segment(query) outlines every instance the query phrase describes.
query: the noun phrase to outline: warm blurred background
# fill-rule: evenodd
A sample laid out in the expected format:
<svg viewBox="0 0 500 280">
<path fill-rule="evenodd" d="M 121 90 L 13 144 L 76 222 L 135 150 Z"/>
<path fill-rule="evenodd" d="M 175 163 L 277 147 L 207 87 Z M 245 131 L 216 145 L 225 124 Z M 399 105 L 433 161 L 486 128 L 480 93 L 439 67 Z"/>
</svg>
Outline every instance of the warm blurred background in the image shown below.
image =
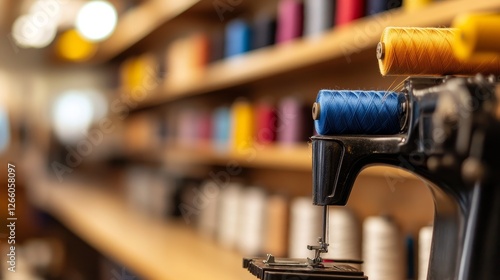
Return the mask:
<svg viewBox="0 0 500 280">
<path fill-rule="evenodd" d="M 8 163 L 15 165 L 15 191 L 5 187 L 0 191 L 2 279 L 255 279 L 241 267 L 242 256 L 263 256 L 269 252 L 277 256 L 302 257 L 311 256 L 305 245 L 315 243 L 321 223 L 321 209 L 311 205 L 311 152 L 307 142 L 313 131 L 310 106 L 321 88 L 384 89 L 396 88 L 402 79 L 380 77 L 374 49 L 385 26 L 446 26 L 461 12 L 499 10 L 500 2 L 487 0 L 451 0 L 447 1 L 399 0 L 13 0 L 0 0 L 0 142 L 1 180 L 6 187 L 9 178 Z M 424 183 L 408 173 L 385 167 L 374 167 L 364 171 L 358 179 L 348 206 L 331 208 L 330 242 L 332 258 L 362 258 L 366 260 L 365 273 L 372 279 L 425 279 L 425 269 L 433 211 L 432 198 Z M 9 240 L 15 240 L 16 273 L 8 270 L 11 250 Z M 15 232 L 6 227 L 15 217 Z M 381 270 L 387 277 L 376 278 Z"/>
</svg>

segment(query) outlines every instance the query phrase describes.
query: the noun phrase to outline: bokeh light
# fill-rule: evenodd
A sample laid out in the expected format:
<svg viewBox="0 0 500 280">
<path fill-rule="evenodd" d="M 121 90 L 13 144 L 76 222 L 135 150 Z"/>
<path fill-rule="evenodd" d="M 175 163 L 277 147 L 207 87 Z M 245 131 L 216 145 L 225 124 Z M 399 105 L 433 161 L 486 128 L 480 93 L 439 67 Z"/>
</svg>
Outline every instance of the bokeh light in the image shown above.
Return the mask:
<svg viewBox="0 0 500 280">
<path fill-rule="evenodd" d="M 90 59 L 95 53 L 97 49 L 96 45 L 82 37 L 74 28 L 70 30 L 66 31 L 60 35 L 56 43 L 56 51 L 59 56 L 65 59 L 78 62 L 84 61 Z"/>
<path fill-rule="evenodd" d="M 116 10 L 113 5 L 106 1 L 97 0 L 86 3 L 80 10 L 77 16 L 75 26 L 79 33 L 85 38 L 91 41 L 100 41 L 105 39 L 111 35 L 116 26 L 118 17 Z"/>
</svg>

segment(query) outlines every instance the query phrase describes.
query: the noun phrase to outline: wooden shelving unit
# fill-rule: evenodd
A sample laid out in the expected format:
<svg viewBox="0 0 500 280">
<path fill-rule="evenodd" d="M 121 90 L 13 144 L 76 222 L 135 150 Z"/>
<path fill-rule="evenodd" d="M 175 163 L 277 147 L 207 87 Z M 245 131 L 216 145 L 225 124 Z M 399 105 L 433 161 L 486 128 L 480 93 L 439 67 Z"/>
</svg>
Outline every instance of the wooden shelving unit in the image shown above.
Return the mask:
<svg viewBox="0 0 500 280">
<path fill-rule="evenodd" d="M 146 216 L 138 214 L 134 209 L 130 209 L 117 195 L 106 191 L 106 186 L 86 185 L 75 183 L 59 183 L 55 181 L 45 181 L 32 186 L 40 195 L 36 202 L 38 206 L 50 213 L 84 240 L 106 255 L 122 263 L 146 279 L 157 279 L 161 280 L 176 279 L 211 279 L 229 280 L 240 279 L 255 279 L 252 275 L 242 267 L 242 256 L 230 250 L 222 248 L 209 239 L 202 237 L 181 221 L 169 222 L 154 220 Z"/>
<path fill-rule="evenodd" d="M 380 38 L 381 33 L 386 26 L 399 26 L 432 27 L 449 25 L 451 21 L 456 15 L 467 12 L 490 11 L 500 8 L 500 2 L 485 0 L 472 1 L 464 0 L 456 1 L 440 1 L 418 11 L 408 12 L 401 9 L 394 10 L 358 20 L 344 27 L 334 29 L 319 38 L 301 39 L 282 45 L 278 45 L 254 51 L 239 57 L 224 60 L 208 66 L 204 74 L 195 80 L 178 82 L 167 80 L 158 91 L 151 93 L 137 109 L 163 104 L 184 97 L 208 93 L 282 75 L 329 61 L 348 59 L 349 56 L 372 50 L 375 59 L 374 49 Z"/>
<path fill-rule="evenodd" d="M 230 163 L 236 164 L 241 167 L 258 168 L 268 168 L 297 171 L 310 172 L 312 169 L 312 153 L 311 148 L 307 143 L 302 145 L 286 146 L 273 145 L 261 146 L 255 146 L 241 152 L 233 151 L 219 151 L 211 146 L 207 145 L 191 147 L 192 146 L 170 146 L 161 153 L 157 161 L 163 161 L 169 164 L 182 164 L 191 165 L 195 164 L 210 165 L 219 165 L 224 166 Z M 416 177 L 407 172 L 401 171 L 392 167 L 382 166 L 372 166 L 362 171 L 362 176 L 396 176 L 399 178 L 412 179 L 416 179 Z"/>
</svg>

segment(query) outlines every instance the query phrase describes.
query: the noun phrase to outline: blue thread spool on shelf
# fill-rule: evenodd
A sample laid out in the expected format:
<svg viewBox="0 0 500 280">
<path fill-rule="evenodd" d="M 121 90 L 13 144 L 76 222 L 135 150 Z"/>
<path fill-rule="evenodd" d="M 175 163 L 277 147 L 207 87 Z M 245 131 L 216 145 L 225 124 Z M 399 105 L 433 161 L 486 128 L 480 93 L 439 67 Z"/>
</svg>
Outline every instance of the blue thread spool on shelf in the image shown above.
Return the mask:
<svg viewBox="0 0 500 280">
<path fill-rule="evenodd" d="M 231 118 L 230 117 L 230 109 L 225 106 L 216 109 L 213 114 L 212 126 L 213 132 L 212 130 L 212 135 L 215 148 L 218 151 L 224 151 L 228 150 L 230 135 Z"/>
<path fill-rule="evenodd" d="M 230 57 L 242 54 L 250 51 L 251 47 L 251 31 L 250 27 L 247 22 L 241 19 L 236 19 L 228 23 L 226 27 L 225 50 L 225 56 Z"/>
<path fill-rule="evenodd" d="M 404 125 L 406 102 L 405 94 L 401 93 L 388 91 L 361 91 L 339 90 L 321 90 L 318 94 L 317 99 L 313 106 L 313 118 L 315 122 L 316 131 L 321 135 L 361 134 L 372 135 L 387 135 L 399 133 Z"/>
<path fill-rule="evenodd" d="M 10 142 L 10 129 L 8 112 L 1 106 L 0 107 L 0 154 L 5 150 L 7 149 Z"/>
</svg>

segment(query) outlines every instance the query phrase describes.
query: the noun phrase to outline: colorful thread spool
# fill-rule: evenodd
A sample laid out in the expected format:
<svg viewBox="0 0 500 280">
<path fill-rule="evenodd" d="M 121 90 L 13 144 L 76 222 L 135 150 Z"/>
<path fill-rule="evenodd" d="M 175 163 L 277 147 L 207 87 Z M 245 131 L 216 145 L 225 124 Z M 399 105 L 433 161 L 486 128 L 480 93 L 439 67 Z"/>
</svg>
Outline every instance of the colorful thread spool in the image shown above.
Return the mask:
<svg viewBox="0 0 500 280">
<path fill-rule="evenodd" d="M 276 42 L 283 43 L 294 39 L 302 36 L 303 30 L 303 6 L 301 1 L 293 0 L 280 0 L 278 7 L 278 18 L 276 38 Z"/>
<path fill-rule="evenodd" d="M 199 141 L 199 142 L 204 143 L 208 141 L 212 138 L 212 120 L 209 113 L 205 110 L 201 110 L 197 115 L 197 118 L 196 123 L 198 127 L 197 137 Z"/>
<path fill-rule="evenodd" d="M 258 143 L 265 144 L 269 144 L 275 141 L 276 139 L 277 118 L 275 109 L 269 102 L 262 101 L 257 105 L 256 110 L 256 139 Z"/>
<path fill-rule="evenodd" d="M 433 230 L 433 226 L 427 226 L 420 229 L 419 234 L 418 258 L 418 280 L 427 280 L 429 262 L 430 258 L 432 240 Z"/>
<path fill-rule="evenodd" d="M 10 142 L 10 128 L 8 114 L 6 110 L 0 105 L 0 154 L 7 148 Z"/>
<path fill-rule="evenodd" d="M 254 136 L 254 114 L 252 105 L 244 99 L 240 99 L 235 101 L 231 109 L 232 121 L 232 145 L 234 150 L 239 151 L 247 148 L 253 146 Z"/>
<path fill-rule="evenodd" d="M 288 221 L 288 215 L 289 209 L 288 200 L 284 197 L 280 195 L 273 195 L 267 199 L 265 228 L 264 243 L 264 252 L 272 254 L 279 257 L 285 257 L 287 253 Z"/>
<path fill-rule="evenodd" d="M 433 2 L 433 0 L 404 0 L 403 4 L 403 8 L 407 11 L 413 11 L 418 10 L 425 7 Z"/>
<path fill-rule="evenodd" d="M 202 74 L 209 60 L 209 41 L 207 36 L 202 33 L 196 33 L 176 40 L 169 45 L 167 52 L 167 56 L 168 80 L 175 82 L 184 82 L 199 78 Z"/>
<path fill-rule="evenodd" d="M 213 116 L 213 121 L 212 132 L 213 142 L 216 150 L 221 151 L 228 150 L 230 138 L 231 124 L 231 115 L 229 107 L 219 107 L 214 111 Z"/>
<path fill-rule="evenodd" d="M 360 18 L 364 16 L 365 9 L 365 5 L 364 0 L 337 0 L 336 13 L 335 20 L 335 24 L 340 26 L 348 23 L 356 19 Z"/>
<path fill-rule="evenodd" d="M 383 76 L 388 75 L 409 75 L 413 76 L 426 75 L 474 75 L 478 73 L 487 74 L 500 74 L 500 59 L 477 59 L 473 61 L 462 62 L 456 58 L 453 49 L 453 45 L 454 39 L 458 30 L 451 28 L 413 28 L 387 27 L 381 36 L 381 40 L 377 47 L 377 55 L 380 71 Z"/>
<path fill-rule="evenodd" d="M 486 60 L 498 60 L 500 56 L 500 36 L 498 36 L 498 32 L 500 29 L 500 15 L 496 14 L 474 14 L 470 15 L 464 15 L 455 18 L 451 26 L 458 29 L 458 30 L 455 34 L 453 49 L 457 58 L 461 60 L 473 60 L 477 59 Z"/>
<path fill-rule="evenodd" d="M 266 12 L 260 12 L 256 17 L 254 21 L 253 28 L 252 49 L 257 49 L 272 45 L 275 43 L 276 37 L 276 19 L 270 14 Z"/>
<path fill-rule="evenodd" d="M 414 239 L 412 235 L 407 235 L 405 239 L 406 254 L 407 272 L 406 279 L 415 279 L 415 244 Z"/>
<path fill-rule="evenodd" d="M 307 249 L 307 245 L 316 245 L 318 242 L 318 237 L 322 237 L 322 227 L 321 223 L 322 219 L 322 207 L 312 205 L 310 197 L 295 198 L 291 203 L 291 212 L 289 248 L 289 258 L 299 258 L 314 257 L 314 253 Z"/>
<path fill-rule="evenodd" d="M 293 97 L 286 97 L 279 102 L 277 115 L 278 119 L 277 139 L 280 144 L 289 145 L 298 143 L 303 141 L 307 141 L 308 137 L 312 134 L 312 123 L 310 120 L 308 110 L 303 104 L 300 99 Z"/>
<path fill-rule="evenodd" d="M 264 224 L 266 201 L 266 194 L 261 188 L 255 187 L 251 187 L 244 190 L 242 194 L 244 198 L 242 201 L 239 228 L 238 245 L 240 252 L 245 255 L 255 256 L 262 253 L 264 235 Z"/>
<path fill-rule="evenodd" d="M 178 140 L 179 144 L 185 146 L 192 146 L 196 144 L 198 135 L 197 120 L 198 119 L 196 110 L 191 109 L 184 109 L 179 113 L 177 126 Z"/>
<path fill-rule="evenodd" d="M 399 230 L 395 224 L 390 218 L 377 216 L 378 217 L 368 217 L 363 224 L 363 270 L 370 280 L 399 280 L 404 279 L 405 275 L 404 267 L 405 259 L 403 252 L 403 243 L 400 237 Z"/>
<path fill-rule="evenodd" d="M 198 228 L 201 234 L 210 237 L 214 237 L 217 229 L 218 216 L 218 208 L 220 196 L 220 188 L 215 182 L 211 180 L 206 180 L 202 185 L 200 189 L 200 193 L 205 197 L 205 201 L 203 203 L 199 208 L 201 208 L 200 215 L 198 222 Z"/>
<path fill-rule="evenodd" d="M 368 15 L 372 15 L 376 14 L 392 9 L 396 8 L 401 7 L 403 1 L 399 0 L 400 1 L 393 0 L 368 0 L 366 3 L 366 14 Z"/>
<path fill-rule="evenodd" d="M 333 22 L 335 11 L 335 1 L 331 0 L 310 0 L 304 2 L 304 36 L 316 36 L 321 34 L 333 26 Z"/>
<path fill-rule="evenodd" d="M 213 31 L 210 35 L 209 46 L 210 53 L 209 54 L 209 63 L 217 61 L 223 59 L 225 54 L 224 51 L 225 42 L 224 39 L 224 34 L 223 30 L 217 30 Z"/>
<path fill-rule="evenodd" d="M 236 19 L 228 23 L 226 27 L 225 46 L 225 57 L 231 57 L 243 54 L 251 50 L 251 32 L 250 27 L 247 22 L 241 19 Z"/>
<path fill-rule="evenodd" d="M 313 106 L 313 115 L 316 131 L 321 135 L 352 134 L 388 135 L 397 133 L 401 130 L 402 120 L 404 117 L 403 105 L 405 102 L 404 94 L 395 92 L 375 91 L 321 90 L 318 94 L 316 102 Z"/>
<path fill-rule="evenodd" d="M 243 202 L 243 189 L 241 185 L 236 183 L 230 183 L 221 193 L 220 201 L 219 222 L 217 231 L 218 233 L 218 240 L 221 245 L 227 248 L 233 248 L 238 240 L 238 235 L 241 215 L 240 209 Z"/>
</svg>

